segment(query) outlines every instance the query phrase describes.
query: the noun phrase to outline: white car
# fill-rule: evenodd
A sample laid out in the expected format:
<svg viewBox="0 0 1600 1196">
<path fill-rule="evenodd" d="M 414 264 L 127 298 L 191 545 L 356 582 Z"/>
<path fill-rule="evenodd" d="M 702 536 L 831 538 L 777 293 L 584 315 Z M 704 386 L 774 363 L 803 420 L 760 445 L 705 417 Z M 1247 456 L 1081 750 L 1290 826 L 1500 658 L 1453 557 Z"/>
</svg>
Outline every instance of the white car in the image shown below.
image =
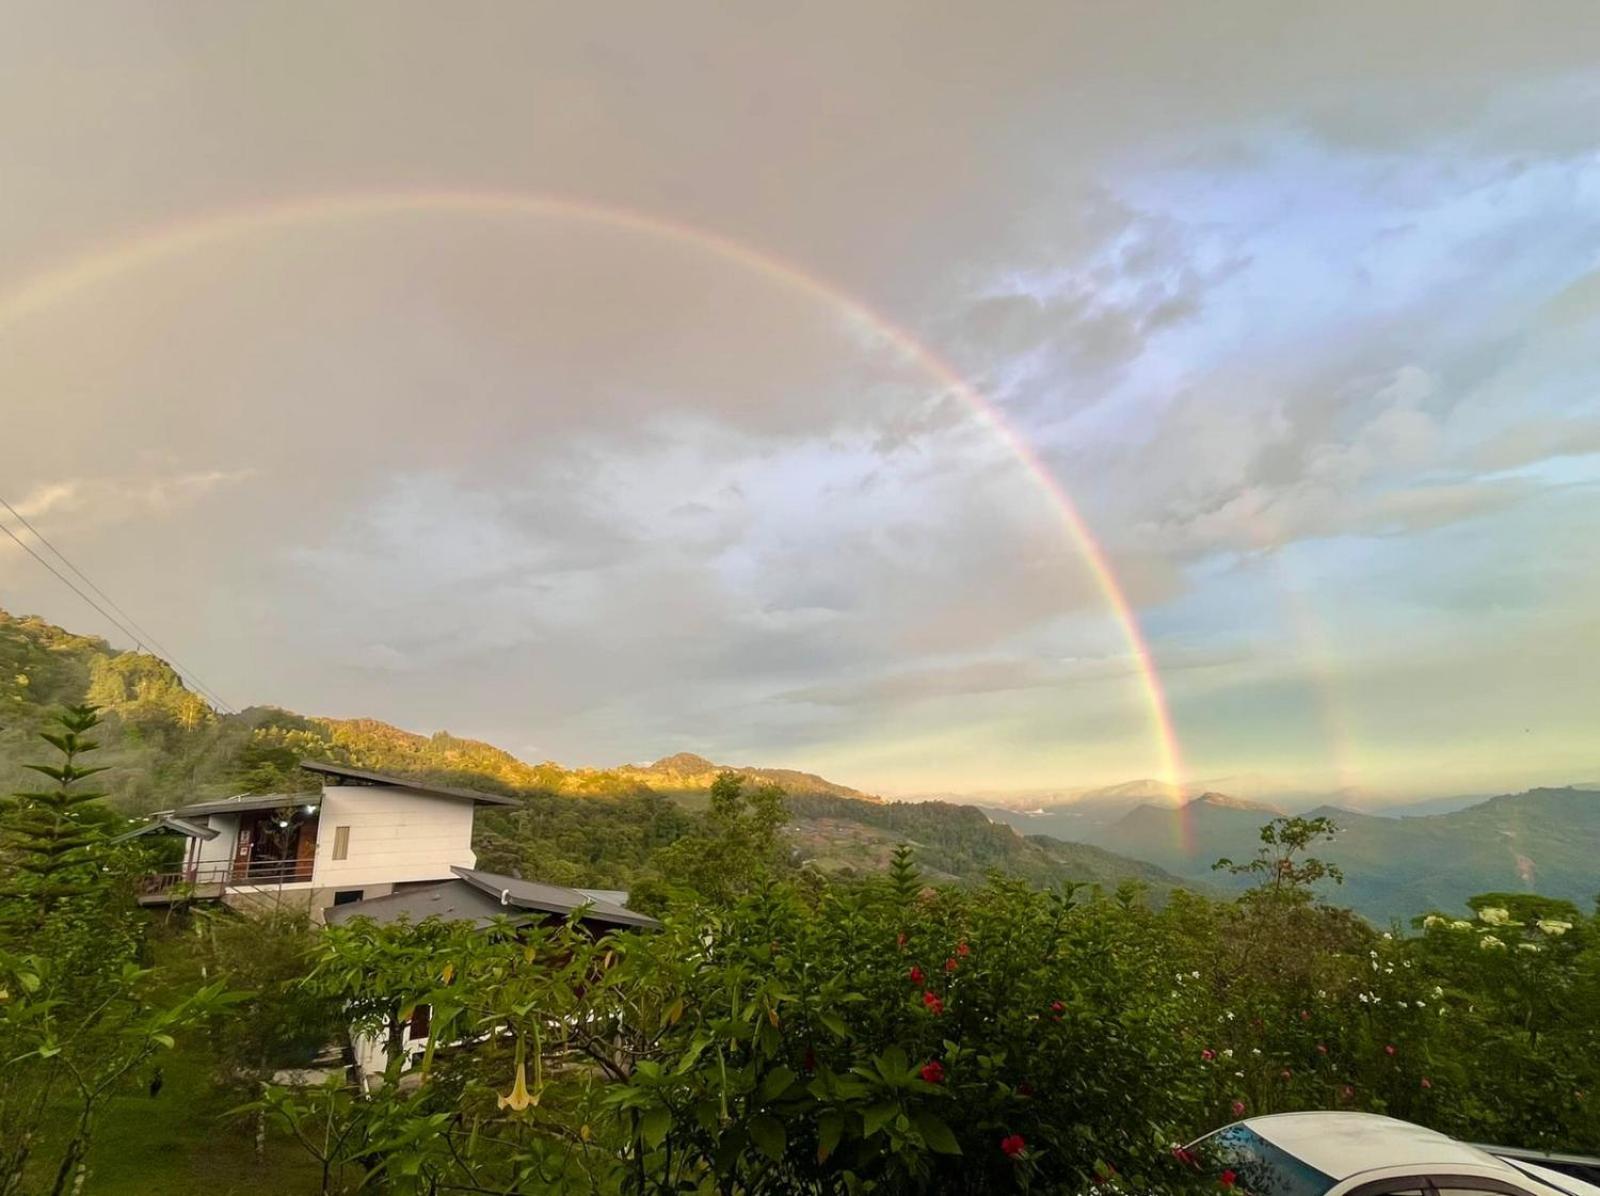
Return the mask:
<svg viewBox="0 0 1600 1196">
<path fill-rule="evenodd" d="M 1600 1196 L 1600 1187 L 1529 1159 L 1501 1156 L 1416 1125 L 1380 1115 L 1348 1112 L 1306 1112 L 1263 1116 L 1230 1124 L 1185 1147 L 1185 1154 L 1209 1176 L 1245 1196 Z"/>
</svg>

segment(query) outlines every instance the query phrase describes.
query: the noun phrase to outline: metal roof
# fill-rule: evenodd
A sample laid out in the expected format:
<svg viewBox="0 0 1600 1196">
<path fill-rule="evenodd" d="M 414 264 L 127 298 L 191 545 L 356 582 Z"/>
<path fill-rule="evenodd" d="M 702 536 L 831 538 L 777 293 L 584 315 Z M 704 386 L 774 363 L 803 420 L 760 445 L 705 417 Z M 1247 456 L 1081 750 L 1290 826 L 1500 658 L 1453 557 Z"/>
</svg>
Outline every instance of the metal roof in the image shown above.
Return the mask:
<svg viewBox="0 0 1600 1196">
<path fill-rule="evenodd" d="M 374 785 L 398 788 L 428 795 L 468 800 L 480 805 L 518 806 L 522 803 L 517 799 L 428 782 L 396 777 L 360 769 L 317 761 L 302 760 L 299 765 L 303 770 L 360 785 Z"/>
<path fill-rule="evenodd" d="M 655 919 L 625 908 L 623 903 L 598 899 L 593 893 L 565 887 L 527 881 L 507 876 L 453 866 L 452 871 L 463 880 L 507 905 L 559 914 L 564 916 L 582 908 L 586 919 L 635 926 L 659 926 Z"/>
<path fill-rule="evenodd" d="M 566 917 L 582 909 L 581 920 L 608 926 L 633 927 L 658 927 L 658 921 L 613 903 L 595 901 L 579 890 L 524 881 L 463 868 L 452 868 L 458 879 L 401 890 L 388 895 L 330 907 L 324 917 L 335 925 L 356 917 L 369 917 L 382 924 L 405 920 L 415 923 L 434 916 L 446 921 L 469 921 L 482 928 L 498 917 L 523 918 L 540 915 Z"/>
<path fill-rule="evenodd" d="M 179 807 L 171 813 L 183 817 L 262 810 L 282 809 L 299 806 L 319 807 L 321 799 L 320 794 L 314 792 L 297 794 L 239 795 L 233 797 L 203 801 Z"/>
<path fill-rule="evenodd" d="M 1434 1170 L 1448 1170 L 1451 1166 L 1488 1167 L 1515 1175 L 1506 1163 L 1481 1150 L 1424 1127 L 1381 1115 L 1353 1112 L 1304 1112 L 1268 1115 L 1246 1120 L 1243 1125 L 1336 1181 L 1373 1168 L 1418 1167 Z"/>
<path fill-rule="evenodd" d="M 219 830 L 190 821 L 171 813 L 158 813 L 142 826 L 114 838 L 112 842 L 120 842 L 154 833 L 174 833 L 197 839 L 209 840 L 218 836 Z"/>
</svg>

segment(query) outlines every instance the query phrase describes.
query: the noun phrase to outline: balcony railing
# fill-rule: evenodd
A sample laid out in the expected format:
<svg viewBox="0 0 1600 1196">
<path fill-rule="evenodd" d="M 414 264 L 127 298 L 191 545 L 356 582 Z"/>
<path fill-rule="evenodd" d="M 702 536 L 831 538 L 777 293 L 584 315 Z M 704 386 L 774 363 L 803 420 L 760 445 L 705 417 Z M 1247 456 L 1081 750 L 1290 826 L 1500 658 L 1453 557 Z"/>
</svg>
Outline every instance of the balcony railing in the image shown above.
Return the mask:
<svg viewBox="0 0 1600 1196">
<path fill-rule="evenodd" d="M 136 890 L 140 896 L 161 895 L 179 888 L 207 889 L 246 886 L 258 887 L 308 882 L 312 879 L 313 867 L 312 860 L 253 860 L 242 864 L 230 863 L 199 865 L 176 871 L 142 876 L 136 883 Z"/>
</svg>

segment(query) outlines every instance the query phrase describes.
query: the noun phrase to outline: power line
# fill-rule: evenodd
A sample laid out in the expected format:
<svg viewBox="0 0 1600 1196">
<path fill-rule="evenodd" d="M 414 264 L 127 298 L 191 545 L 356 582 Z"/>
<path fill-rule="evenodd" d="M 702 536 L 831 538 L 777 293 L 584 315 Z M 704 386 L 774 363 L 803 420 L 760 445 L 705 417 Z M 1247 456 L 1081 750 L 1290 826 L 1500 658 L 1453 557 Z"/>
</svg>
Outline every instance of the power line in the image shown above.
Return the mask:
<svg viewBox="0 0 1600 1196">
<path fill-rule="evenodd" d="M 157 652 L 217 707 L 229 713 L 238 712 L 213 691 L 193 671 L 188 669 L 168 650 L 147 632 L 46 537 L 4 499 L 0 497 L 0 504 L 59 559 L 66 567 L 123 617 L 121 621 L 82 590 L 1 522 L 0 530 L 98 612 L 133 641 L 137 647 L 148 652 Z"/>
</svg>

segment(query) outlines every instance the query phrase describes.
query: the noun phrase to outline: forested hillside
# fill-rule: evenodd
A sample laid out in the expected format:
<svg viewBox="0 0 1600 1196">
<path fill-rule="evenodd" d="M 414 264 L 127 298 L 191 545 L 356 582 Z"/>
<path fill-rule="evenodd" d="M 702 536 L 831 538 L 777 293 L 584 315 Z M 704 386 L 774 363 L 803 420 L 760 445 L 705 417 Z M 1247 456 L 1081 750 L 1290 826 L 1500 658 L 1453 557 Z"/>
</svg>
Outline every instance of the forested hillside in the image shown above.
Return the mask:
<svg viewBox="0 0 1600 1196">
<path fill-rule="evenodd" d="M 218 713 L 187 688 L 170 666 L 148 654 L 118 651 L 99 638 L 76 636 L 41 620 L 0 614 L 0 683 L 6 710 L 0 729 L 0 792 L 18 787 L 27 776 L 21 764 L 38 756 L 34 734 L 60 705 L 85 699 L 102 707 L 107 785 L 118 808 L 137 814 L 203 797 L 242 792 L 286 792 L 313 786 L 316 780 L 297 767 L 299 759 L 312 758 L 520 796 L 525 802 L 520 810 L 486 812 L 477 822 L 481 865 L 554 883 L 625 887 L 658 880 L 653 855 L 692 831 L 714 778 L 728 770 L 753 783 L 781 786 L 793 818 L 785 833 L 793 858 L 832 871 L 880 871 L 897 842 L 915 841 L 929 868 L 943 878 L 978 881 L 993 869 L 1047 885 L 1069 880 L 1113 886 L 1134 879 L 1162 896 L 1181 882 L 1161 869 L 1095 848 L 1024 836 L 992 823 L 974 808 L 935 803 L 882 803 L 869 795 L 797 770 L 722 766 L 688 753 L 613 769 L 567 769 L 553 763 L 529 764 L 492 745 L 442 732 L 420 736 L 372 719 L 325 719 L 259 706 L 234 715 Z"/>
</svg>

